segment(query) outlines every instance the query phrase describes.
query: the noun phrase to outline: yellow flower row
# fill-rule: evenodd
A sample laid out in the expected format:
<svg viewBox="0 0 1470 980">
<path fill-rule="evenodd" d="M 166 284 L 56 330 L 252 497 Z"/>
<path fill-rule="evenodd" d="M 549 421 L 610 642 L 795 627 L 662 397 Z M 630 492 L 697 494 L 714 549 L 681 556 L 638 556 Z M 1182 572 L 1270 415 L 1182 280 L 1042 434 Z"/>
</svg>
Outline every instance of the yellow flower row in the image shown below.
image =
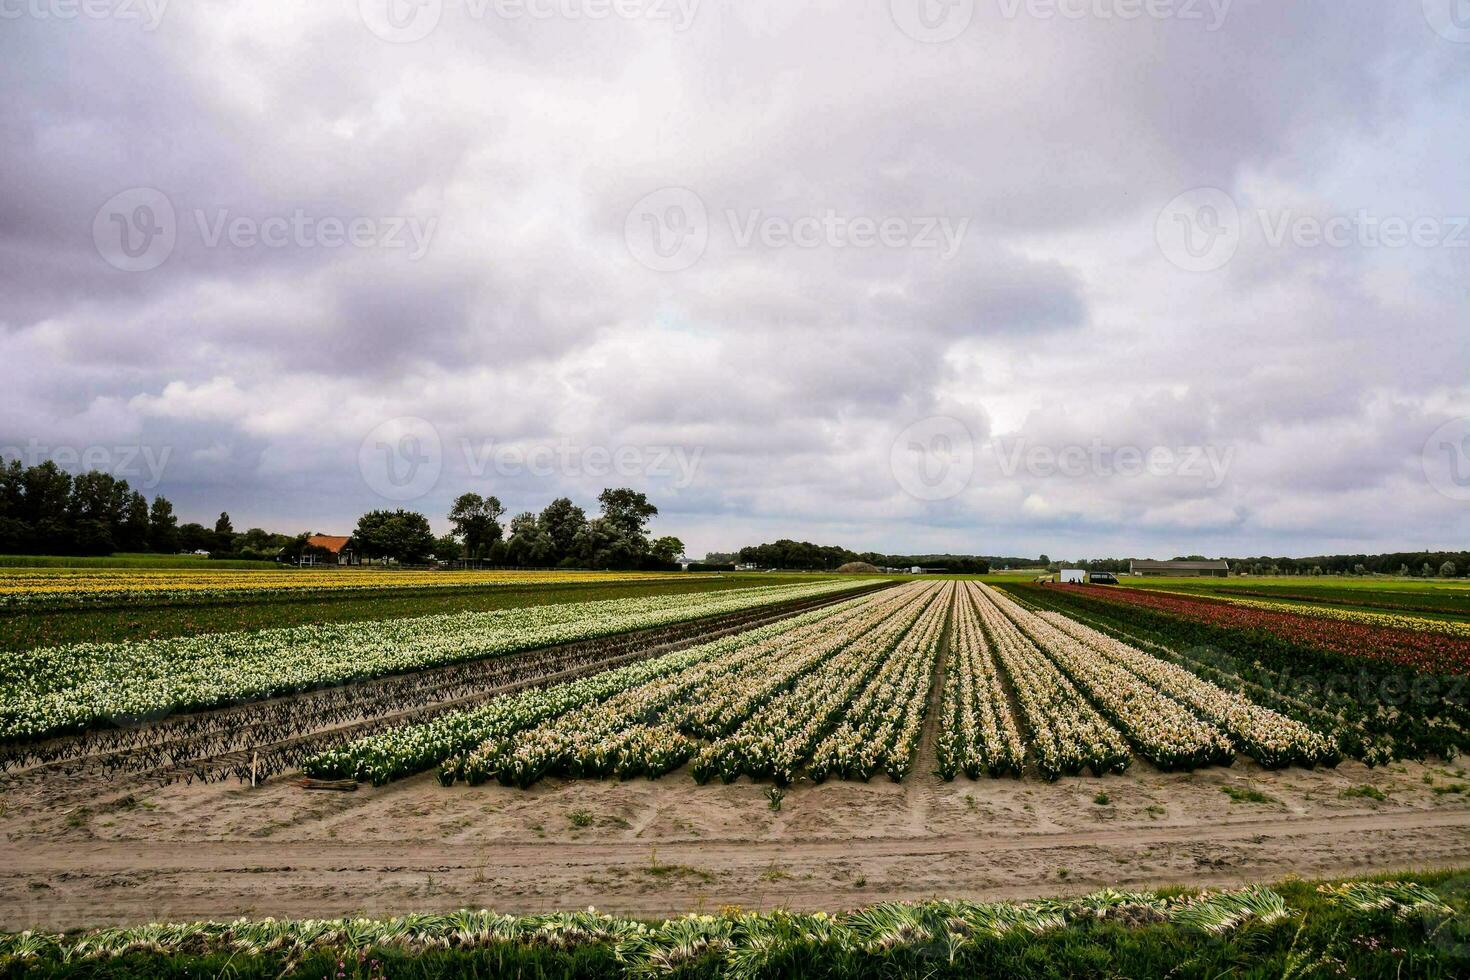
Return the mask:
<svg viewBox="0 0 1470 980">
<path fill-rule="evenodd" d="M 689 578 L 686 574 L 627 572 L 543 571 L 433 571 L 362 569 L 242 571 L 238 570 L 26 569 L 0 569 L 0 607 L 38 605 L 85 604 L 102 600 L 111 601 L 133 597 L 151 600 L 210 597 L 228 598 L 296 591 L 345 591 L 390 588 L 397 589 L 562 583 L 583 584 L 629 581 L 654 581 Z"/>
</svg>

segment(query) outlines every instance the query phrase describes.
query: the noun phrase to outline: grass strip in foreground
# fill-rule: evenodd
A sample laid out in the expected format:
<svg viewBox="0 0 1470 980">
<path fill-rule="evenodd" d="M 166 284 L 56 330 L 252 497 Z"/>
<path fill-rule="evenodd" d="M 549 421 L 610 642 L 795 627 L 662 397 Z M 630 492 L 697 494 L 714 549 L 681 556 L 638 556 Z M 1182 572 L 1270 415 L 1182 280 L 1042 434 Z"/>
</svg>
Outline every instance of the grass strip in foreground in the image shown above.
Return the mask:
<svg viewBox="0 0 1470 980">
<path fill-rule="evenodd" d="M 519 917 L 483 911 L 414 915 L 384 920 L 356 919 L 159 924 L 62 936 L 32 933 L 0 936 L 0 976 L 129 978 L 201 976 L 262 977 L 688 977 L 1061 977 L 1106 976 L 1199 978 L 1224 976 L 1261 977 L 1450 978 L 1470 972 L 1465 876 L 1439 872 L 1407 880 L 1353 879 L 1318 884 L 1297 880 L 1216 892 L 1100 892 L 1079 898 L 1012 903 L 945 901 L 883 904 L 840 914 L 748 913 L 737 909 L 654 922 L 625 919 L 592 911 Z"/>
</svg>

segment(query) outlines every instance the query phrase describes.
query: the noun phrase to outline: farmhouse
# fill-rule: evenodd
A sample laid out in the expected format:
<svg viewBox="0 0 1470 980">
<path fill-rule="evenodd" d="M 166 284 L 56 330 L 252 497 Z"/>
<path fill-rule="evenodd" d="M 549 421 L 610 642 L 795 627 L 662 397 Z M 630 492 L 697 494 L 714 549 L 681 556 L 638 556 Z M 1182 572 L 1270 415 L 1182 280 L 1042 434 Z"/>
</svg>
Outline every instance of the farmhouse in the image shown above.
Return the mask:
<svg viewBox="0 0 1470 980">
<path fill-rule="evenodd" d="M 314 534 L 307 537 L 300 559 L 300 564 L 356 565 L 361 563 L 352 545 L 351 536 L 341 536 Z"/>
<path fill-rule="evenodd" d="M 1229 571 L 1228 564 L 1225 560 L 1207 561 L 1165 561 L 1135 560 L 1130 562 L 1130 573 L 1135 576 L 1156 577 L 1228 577 Z"/>
</svg>

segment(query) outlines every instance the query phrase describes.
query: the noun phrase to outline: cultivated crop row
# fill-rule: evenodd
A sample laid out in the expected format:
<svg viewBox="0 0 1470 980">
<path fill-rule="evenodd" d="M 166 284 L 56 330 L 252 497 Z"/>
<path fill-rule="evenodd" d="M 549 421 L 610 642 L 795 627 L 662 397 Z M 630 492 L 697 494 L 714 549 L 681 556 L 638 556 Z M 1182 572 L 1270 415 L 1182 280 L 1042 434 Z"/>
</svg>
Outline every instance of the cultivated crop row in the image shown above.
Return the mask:
<svg viewBox="0 0 1470 980">
<path fill-rule="evenodd" d="M 939 775 L 949 780 L 962 771 L 973 780 L 983 773 L 990 776 L 1021 776 L 1025 761 L 1025 750 L 1018 726 L 1008 702 L 994 650 L 982 630 L 969 585 L 963 587 L 953 612 L 945 685 L 941 705 L 940 730 L 935 741 Z"/>
<path fill-rule="evenodd" d="M 827 615 L 787 621 L 759 634 L 711 645 L 704 660 L 537 727 L 483 743 L 466 757 L 446 764 L 444 780 L 462 776 L 473 783 L 489 779 L 524 786 L 548 774 L 599 776 L 660 775 L 687 762 L 697 751 L 701 754 L 691 769 L 697 779 L 708 778 L 706 752 L 697 740 L 740 728 L 761 704 L 779 702 L 783 691 L 808 690 L 811 680 L 835 663 L 847 663 L 846 649 L 905 628 L 912 619 L 904 614 L 919 601 L 915 590 L 909 589 L 859 602 Z M 775 760 L 752 760 L 737 754 L 730 758 L 735 773 L 774 775 Z M 773 771 L 751 771 L 770 764 Z"/>
<path fill-rule="evenodd" d="M 0 743 L 32 741 L 86 728 L 126 725 L 175 713 L 280 696 L 297 692 L 663 626 L 806 597 L 834 594 L 853 587 L 848 583 L 822 582 L 682 595 L 665 595 L 359 623 L 331 624 L 109 644 L 76 644 L 0 655 Z"/>
<path fill-rule="evenodd" d="M 436 572 L 369 569 L 304 569 L 222 570 L 217 568 L 185 569 L 114 569 L 0 568 L 0 611 L 104 607 L 139 602 L 151 603 L 249 601 L 272 597 L 298 597 L 371 591 L 503 587 L 513 588 L 534 585 L 585 585 L 626 582 L 690 581 L 691 575 L 676 573 L 481 570 L 457 572 Z"/>
<path fill-rule="evenodd" d="M 978 585 L 969 594 L 976 603 L 985 632 L 995 645 L 995 652 L 1015 692 L 1036 768 L 1049 781 L 1090 768 L 1096 774 L 1125 772 L 1132 760 L 1128 747 L 1121 735 L 1104 719 L 1060 669 L 996 604 L 994 591 Z"/>
<path fill-rule="evenodd" d="M 1019 775 L 1030 766 L 1049 780 L 1063 775 L 1121 773 L 1136 755 L 1165 770 L 1231 763 L 1240 751 L 1268 766 L 1335 764 L 1341 752 L 1330 734 L 1069 618 L 1035 611 L 978 583 L 917 582 L 850 600 L 665 656 L 564 683 L 499 698 L 477 708 L 373 735 L 309 760 L 309 773 L 383 782 L 438 766 L 441 783 L 494 781 L 524 788 L 546 777 L 657 777 L 685 766 L 699 783 L 745 777 L 786 785 L 800 776 L 867 780 L 880 772 L 900 781 L 915 763 L 946 623 L 952 624 L 934 743 L 939 775 Z"/>
<path fill-rule="evenodd" d="M 461 778 L 490 778 L 489 770 L 467 771 L 471 750 L 491 745 L 580 708 L 602 702 L 621 693 L 670 676 L 745 643 L 762 643 L 768 639 L 863 608 L 890 595 L 882 592 L 878 597 L 862 597 L 796 616 L 773 625 L 562 684 L 520 692 L 471 710 L 450 712 L 427 722 L 392 729 L 316 755 L 304 765 L 309 774 L 331 778 L 348 777 L 380 784 L 440 765 L 440 779 L 447 784 Z"/>
</svg>

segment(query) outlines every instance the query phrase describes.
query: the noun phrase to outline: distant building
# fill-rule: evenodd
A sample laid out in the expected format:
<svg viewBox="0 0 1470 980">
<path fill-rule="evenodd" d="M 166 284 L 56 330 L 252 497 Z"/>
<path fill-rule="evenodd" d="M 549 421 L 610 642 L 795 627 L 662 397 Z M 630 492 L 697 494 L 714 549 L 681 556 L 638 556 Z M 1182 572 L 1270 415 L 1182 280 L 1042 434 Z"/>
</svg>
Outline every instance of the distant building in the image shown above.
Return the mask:
<svg viewBox="0 0 1470 980">
<path fill-rule="evenodd" d="M 301 564 L 355 565 L 361 563 L 352 546 L 351 536 L 320 535 L 315 533 L 307 538 L 301 557 Z"/>
<path fill-rule="evenodd" d="M 1083 569 L 1072 569 L 1064 568 L 1059 570 L 1059 582 L 1069 584 L 1085 584 L 1087 580 L 1087 572 Z"/>
<path fill-rule="evenodd" d="M 1228 563 L 1224 560 L 1208 561 L 1145 561 L 1135 560 L 1130 562 L 1130 573 L 1135 576 L 1156 577 L 1228 577 L 1229 573 Z"/>
</svg>

